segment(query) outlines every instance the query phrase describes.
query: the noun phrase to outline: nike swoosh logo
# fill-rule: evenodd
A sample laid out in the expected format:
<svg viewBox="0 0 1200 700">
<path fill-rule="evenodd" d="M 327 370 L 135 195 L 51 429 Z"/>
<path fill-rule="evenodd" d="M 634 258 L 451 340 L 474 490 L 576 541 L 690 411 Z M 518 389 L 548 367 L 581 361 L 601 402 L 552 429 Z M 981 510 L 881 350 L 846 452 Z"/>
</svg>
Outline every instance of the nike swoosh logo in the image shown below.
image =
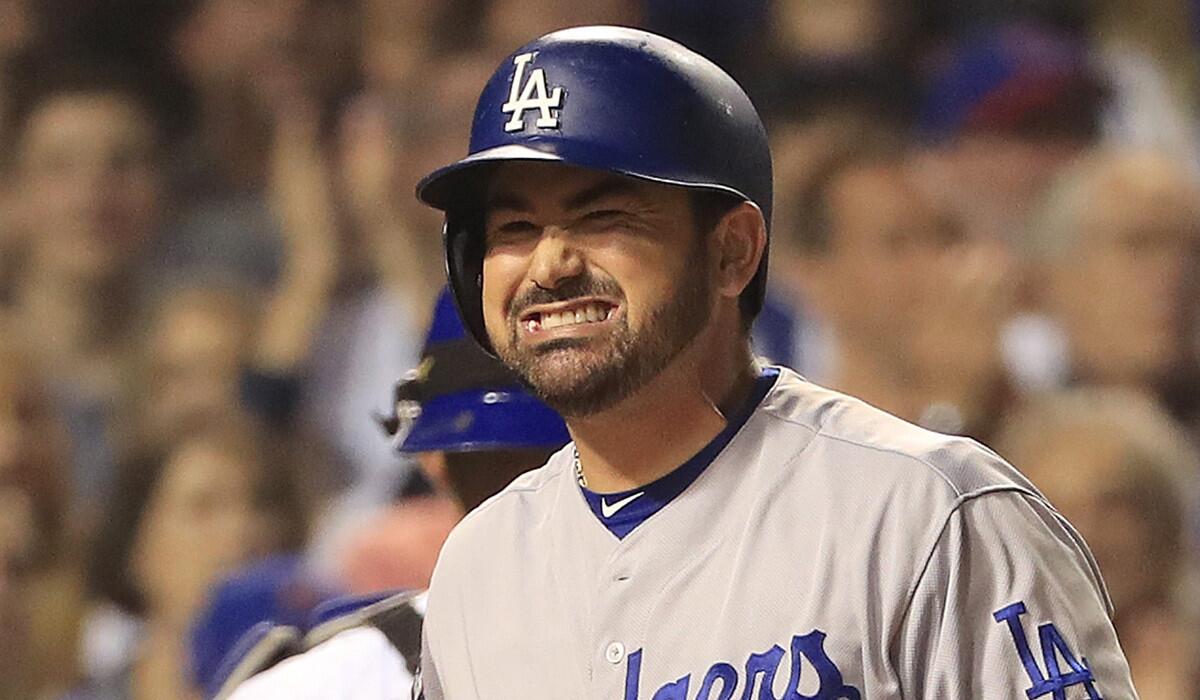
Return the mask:
<svg viewBox="0 0 1200 700">
<path fill-rule="evenodd" d="M 645 492 L 638 492 L 611 504 L 607 503 L 606 499 L 601 498 L 601 510 L 603 517 L 610 518 L 630 503 L 643 495 Z"/>
</svg>

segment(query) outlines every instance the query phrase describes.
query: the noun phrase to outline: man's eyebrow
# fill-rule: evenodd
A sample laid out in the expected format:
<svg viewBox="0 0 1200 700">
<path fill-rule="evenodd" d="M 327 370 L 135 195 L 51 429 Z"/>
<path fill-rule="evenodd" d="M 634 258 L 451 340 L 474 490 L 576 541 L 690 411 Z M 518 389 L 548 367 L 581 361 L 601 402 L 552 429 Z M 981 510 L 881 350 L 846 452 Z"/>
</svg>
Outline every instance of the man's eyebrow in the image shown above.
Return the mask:
<svg viewBox="0 0 1200 700">
<path fill-rule="evenodd" d="M 563 203 L 567 210 L 578 210 L 606 197 L 614 195 L 638 195 L 639 191 L 634 182 L 627 178 L 613 177 L 604 180 L 573 195 Z"/>
<path fill-rule="evenodd" d="M 603 180 L 564 199 L 563 206 L 568 211 L 580 209 L 609 196 L 620 195 L 639 195 L 639 191 L 635 183 L 628 179 L 614 176 Z M 503 210 L 521 212 L 529 212 L 532 208 L 531 203 L 518 193 L 509 191 L 498 191 L 487 196 L 485 206 L 488 211 Z"/>
</svg>

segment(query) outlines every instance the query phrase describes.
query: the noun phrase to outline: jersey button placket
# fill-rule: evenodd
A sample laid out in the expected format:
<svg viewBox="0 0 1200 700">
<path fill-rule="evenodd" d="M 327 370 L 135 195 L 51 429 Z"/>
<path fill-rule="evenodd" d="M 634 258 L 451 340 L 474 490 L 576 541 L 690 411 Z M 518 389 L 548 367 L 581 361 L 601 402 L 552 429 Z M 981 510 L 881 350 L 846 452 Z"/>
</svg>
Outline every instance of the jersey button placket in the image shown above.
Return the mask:
<svg viewBox="0 0 1200 700">
<path fill-rule="evenodd" d="M 630 658 L 641 648 L 654 597 L 645 595 L 633 585 L 641 579 L 638 571 L 642 556 L 640 550 L 631 551 L 624 540 L 597 574 L 592 612 L 592 654 L 596 668 L 591 697 L 623 698 L 627 687 Z"/>
</svg>

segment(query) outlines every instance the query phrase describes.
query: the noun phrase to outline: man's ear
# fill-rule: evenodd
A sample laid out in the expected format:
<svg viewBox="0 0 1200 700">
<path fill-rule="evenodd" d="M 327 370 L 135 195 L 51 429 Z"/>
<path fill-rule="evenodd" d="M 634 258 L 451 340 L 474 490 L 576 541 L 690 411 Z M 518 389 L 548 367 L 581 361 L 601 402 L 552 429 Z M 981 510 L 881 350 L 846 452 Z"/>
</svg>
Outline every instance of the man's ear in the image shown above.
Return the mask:
<svg viewBox="0 0 1200 700">
<path fill-rule="evenodd" d="M 716 289 L 725 297 L 737 298 L 751 281 L 766 250 L 767 236 L 764 218 L 758 207 L 749 202 L 741 202 L 726 213 L 717 224 L 714 231 L 714 248 L 717 277 Z"/>
</svg>

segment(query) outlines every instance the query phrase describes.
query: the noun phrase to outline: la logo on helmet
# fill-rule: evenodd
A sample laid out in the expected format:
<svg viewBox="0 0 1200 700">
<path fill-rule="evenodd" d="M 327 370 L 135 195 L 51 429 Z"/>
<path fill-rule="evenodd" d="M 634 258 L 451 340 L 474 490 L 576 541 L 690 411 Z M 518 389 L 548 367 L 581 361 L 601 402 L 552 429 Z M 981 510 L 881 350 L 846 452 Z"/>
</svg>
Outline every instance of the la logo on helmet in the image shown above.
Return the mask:
<svg viewBox="0 0 1200 700">
<path fill-rule="evenodd" d="M 548 91 L 544 70 L 540 68 L 534 69 L 522 86 L 526 67 L 534 58 L 535 52 L 518 54 L 513 60 L 516 67 L 508 100 L 501 108 L 504 113 L 511 113 L 511 117 L 504 127 L 506 132 L 518 131 L 525 128 L 524 115 L 525 110 L 537 109 L 540 113 L 534 125 L 539 128 L 558 128 L 558 118 L 552 114 L 551 109 L 561 109 L 563 87 L 555 87 L 552 91 Z"/>
</svg>

